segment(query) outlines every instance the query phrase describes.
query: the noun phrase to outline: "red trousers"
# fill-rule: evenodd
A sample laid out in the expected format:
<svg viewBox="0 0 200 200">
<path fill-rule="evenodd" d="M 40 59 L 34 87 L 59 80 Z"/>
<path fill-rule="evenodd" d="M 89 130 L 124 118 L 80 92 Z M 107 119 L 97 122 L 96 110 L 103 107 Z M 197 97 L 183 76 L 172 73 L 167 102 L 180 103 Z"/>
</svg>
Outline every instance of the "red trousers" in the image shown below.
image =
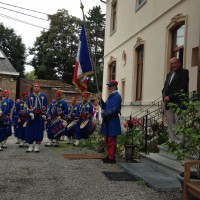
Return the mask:
<svg viewBox="0 0 200 200">
<path fill-rule="evenodd" d="M 108 136 L 108 138 L 106 138 L 106 135 L 104 139 L 106 147 L 109 159 L 114 160 L 116 159 L 116 150 L 117 140 L 117 136 Z"/>
</svg>

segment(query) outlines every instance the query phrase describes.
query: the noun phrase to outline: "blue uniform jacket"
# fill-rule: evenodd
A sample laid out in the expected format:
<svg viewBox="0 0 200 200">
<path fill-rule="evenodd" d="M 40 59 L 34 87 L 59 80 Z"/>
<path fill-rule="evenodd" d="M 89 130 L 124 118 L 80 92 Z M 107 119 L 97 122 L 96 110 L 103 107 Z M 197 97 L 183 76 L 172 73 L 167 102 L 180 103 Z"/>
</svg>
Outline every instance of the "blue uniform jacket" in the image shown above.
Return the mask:
<svg viewBox="0 0 200 200">
<path fill-rule="evenodd" d="M 3 113 L 4 117 L 6 115 L 8 115 L 9 111 L 9 104 L 8 100 L 4 98 L 3 100 L 0 100 L 0 108 Z"/>
<path fill-rule="evenodd" d="M 48 117 L 55 116 L 53 117 L 58 116 L 58 112 L 62 112 L 62 117 L 66 118 L 67 114 L 68 114 L 67 103 L 65 100 L 61 100 L 59 101 L 55 100 L 51 103 L 53 104 L 50 104 L 48 111 Z"/>
<path fill-rule="evenodd" d="M 9 105 L 9 113 L 10 113 L 12 108 L 14 105 L 14 100 L 12 99 L 8 99 Z"/>
<path fill-rule="evenodd" d="M 77 104 L 73 106 L 72 105 L 68 105 L 68 116 L 71 117 L 72 117 L 72 119 L 68 121 L 71 121 L 75 119 L 76 113 L 78 106 Z"/>
<path fill-rule="evenodd" d="M 27 101 L 29 109 L 30 109 L 34 112 L 35 111 L 43 113 L 46 113 L 47 109 L 47 100 L 46 95 L 45 95 L 41 93 L 38 96 L 34 94 L 30 94 Z"/>
<path fill-rule="evenodd" d="M 93 104 L 92 106 L 91 102 L 87 102 L 85 105 L 83 102 L 79 104 L 78 105 L 76 113 L 76 117 L 78 120 L 78 117 L 80 121 L 84 121 L 83 120 L 82 116 L 83 118 L 86 113 L 86 116 L 84 117 L 87 117 L 88 113 L 92 118 L 93 114 Z"/>
<path fill-rule="evenodd" d="M 16 112 L 15 116 L 17 119 L 20 118 L 27 118 L 28 116 L 28 106 L 26 101 L 20 100 L 16 105 L 15 112 Z"/>
<path fill-rule="evenodd" d="M 7 124 L 8 126 L 9 120 L 9 116 L 8 118 L 9 110 L 9 104 L 8 100 L 4 98 L 5 99 L 0 100 L 0 109 L 3 114 L 3 118 L 1 118 L 2 120 L 1 119 L 1 124 L 2 126 L 2 122 Z"/>
<path fill-rule="evenodd" d="M 103 110 L 102 112 L 103 122 L 101 127 L 101 131 L 103 135 L 106 135 L 106 131 L 108 131 L 107 135 L 110 136 L 116 136 L 121 134 L 121 126 L 119 116 L 120 111 L 121 107 L 121 97 L 119 93 L 117 92 L 113 92 L 108 98 L 106 102 L 105 103 L 102 99 L 100 107 L 101 106 Z M 107 128 L 106 130 L 106 123 L 108 127 Z"/>
</svg>

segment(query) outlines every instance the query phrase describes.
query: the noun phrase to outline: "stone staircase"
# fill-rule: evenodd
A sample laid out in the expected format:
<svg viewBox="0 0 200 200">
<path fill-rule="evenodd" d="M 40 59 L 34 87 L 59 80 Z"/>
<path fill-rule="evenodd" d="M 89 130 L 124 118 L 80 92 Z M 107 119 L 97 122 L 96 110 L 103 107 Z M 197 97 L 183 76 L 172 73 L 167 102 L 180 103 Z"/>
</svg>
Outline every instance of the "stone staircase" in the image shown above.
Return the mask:
<svg viewBox="0 0 200 200">
<path fill-rule="evenodd" d="M 120 165 L 125 171 L 129 173 L 136 178 L 136 179 L 145 181 L 147 185 L 148 185 L 157 191 L 173 191 L 180 190 L 181 186 L 178 180 L 177 181 L 177 176 L 179 173 L 184 171 L 181 161 L 176 160 L 176 156 L 166 151 L 168 150 L 162 146 L 158 146 L 159 150 L 160 150 L 159 153 L 148 153 L 150 154 L 141 153 L 140 162 L 141 163 L 121 163 Z"/>
<path fill-rule="evenodd" d="M 151 153 L 149 154 L 141 153 L 140 161 L 145 164 L 162 173 L 170 176 L 176 178 L 178 174 L 184 171 L 184 167 L 182 166 L 182 162 L 177 160 L 175 155 L 171 153 L 167 152 L 167 151 L 164 147 L 160 146 L 158 146 L 159 150 L 159 153 Z"/>
</svg>

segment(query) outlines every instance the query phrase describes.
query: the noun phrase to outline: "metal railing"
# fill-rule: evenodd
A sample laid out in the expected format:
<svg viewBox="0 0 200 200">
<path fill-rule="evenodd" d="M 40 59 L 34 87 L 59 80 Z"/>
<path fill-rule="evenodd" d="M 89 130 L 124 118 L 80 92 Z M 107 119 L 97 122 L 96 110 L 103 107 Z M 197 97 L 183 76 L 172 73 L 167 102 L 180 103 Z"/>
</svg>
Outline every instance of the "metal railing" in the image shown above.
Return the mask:
<svg viewBox="0 0 200 200">
<path fill-rule="evenodd" d="M 161 122 L 159 123 L 165 124 L 167 118 L 166 117 L 164 106 L 164 104 L 162 100 L 162 97 L 159 97 L 159 98 L 155 100 L 150 104 L 142 109 L 140 109 L 132 114 L 131 117 L 137 119 L 138 124 L 141 128 L 143 132 L 144 138 L 144 152 L 147 153 L 148 149 L 148 128 L 152 126 L 152 123 L 157 122 Z M 189 93 L 189 100 L 192 101 L 200 100 L 200 94 L 199 94 L 195 91 L 193 91 Z"/>
</svg>

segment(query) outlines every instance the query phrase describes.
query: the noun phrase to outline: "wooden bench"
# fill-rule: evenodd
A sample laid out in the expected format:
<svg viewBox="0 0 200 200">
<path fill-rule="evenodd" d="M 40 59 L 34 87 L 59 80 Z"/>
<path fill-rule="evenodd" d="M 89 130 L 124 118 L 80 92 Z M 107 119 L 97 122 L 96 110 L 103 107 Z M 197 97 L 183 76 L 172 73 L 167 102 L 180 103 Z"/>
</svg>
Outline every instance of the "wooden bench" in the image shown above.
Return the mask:
<svg viewBox="0 0 200 200">
<path fill-rule="evenodd" d="M 183 200 L 189 200 L 189 196 L 190 192 L 194 197 L 196 197 L 200 199 L 200 180 L 198 181 L 190 181 L 190 168 L 195 165 L 200 165 L 200 160 L 190 160 L 192 161 L 187 161 L 183 164 L 185 168 L 184 177 L 184 187 L 183 196 Z"/>
</svg>

